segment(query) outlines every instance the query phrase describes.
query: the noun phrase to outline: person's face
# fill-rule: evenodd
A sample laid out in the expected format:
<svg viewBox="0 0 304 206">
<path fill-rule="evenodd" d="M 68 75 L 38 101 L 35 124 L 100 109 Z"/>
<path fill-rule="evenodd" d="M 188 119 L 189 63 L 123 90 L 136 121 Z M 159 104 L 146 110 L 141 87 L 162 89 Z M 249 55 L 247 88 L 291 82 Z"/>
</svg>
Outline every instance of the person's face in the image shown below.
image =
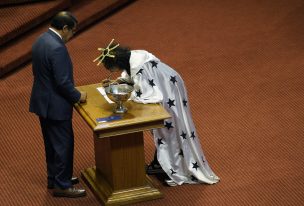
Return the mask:
<svg viewBox="0 0 304 206">
<path fill-rule="evenodd" d="M 69 29 L 67 25 L 65 25 L 62 30 L 62 37 L 64 42 L 68 42 L 73 36 L 76 31 L 76 25 L 73 27 L 75 28 Z"/>
</svg>

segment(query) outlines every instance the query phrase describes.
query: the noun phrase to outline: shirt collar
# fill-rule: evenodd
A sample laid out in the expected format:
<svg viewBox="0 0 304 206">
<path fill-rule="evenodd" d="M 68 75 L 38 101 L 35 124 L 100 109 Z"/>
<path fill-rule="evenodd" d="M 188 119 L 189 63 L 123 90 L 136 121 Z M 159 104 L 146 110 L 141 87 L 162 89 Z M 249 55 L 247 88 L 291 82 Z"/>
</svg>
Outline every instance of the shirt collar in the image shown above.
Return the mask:
<svg viewBox="0 0 304 206">
<path fill-rule="evenodd" d="M 48 28 L 52 31 L 62 39 L 61 35 L 55 30 L 52 28 Z"/>
</svg>

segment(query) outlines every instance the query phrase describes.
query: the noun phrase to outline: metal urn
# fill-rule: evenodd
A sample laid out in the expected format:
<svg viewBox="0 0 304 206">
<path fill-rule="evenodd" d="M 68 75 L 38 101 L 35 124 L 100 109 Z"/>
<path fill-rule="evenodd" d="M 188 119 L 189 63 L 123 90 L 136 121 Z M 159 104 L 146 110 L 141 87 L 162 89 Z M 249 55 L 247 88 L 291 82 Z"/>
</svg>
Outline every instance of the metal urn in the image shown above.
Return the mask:
<svg viewBox="0 0 304 206">
<path fill-rule="evenodd" d="M 109 99 L 116 103 L 116 107 L 114 109 L 114 113 L 125 113 L 127 112 L 127 108 L 123 105 L 129 98 L 133 89 L 133 87 L 127 84 L 117 84 L 113 85 L 113 84 L 105 88 L 105 91 Z"/>
</svg>

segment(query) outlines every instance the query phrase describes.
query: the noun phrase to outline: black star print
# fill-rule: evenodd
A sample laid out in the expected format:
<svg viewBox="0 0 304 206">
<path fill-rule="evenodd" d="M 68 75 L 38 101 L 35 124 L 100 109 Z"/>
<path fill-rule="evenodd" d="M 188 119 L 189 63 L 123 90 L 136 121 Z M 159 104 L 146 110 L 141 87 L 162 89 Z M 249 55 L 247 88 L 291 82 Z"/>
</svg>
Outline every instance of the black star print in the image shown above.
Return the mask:
<svg viewBox="0 0 304 206">
<path fill-rule="evenodd" d="M 167 103 L 171 109 L 171 106 L 175 106 L 174 101 L 176 100 L 171 100 L 169 97 L 169 101 Z"/>
<path fill-rule="evenodd" d="M 198 182 L 198 180 L 195 176 L 191 175 L 191 180 L 195 182 Z"/>
<path fill-rule="evenodd" d="M 177 83 L 176 76 L 170 76 L 170 82 L 171 80 L 174 85 L 176 81 Z"/>
<path fill-rule="evenodd" d="M 191 138 L 193 138 L 193 139 L 197 136 L 195 136 L 194 132 L 195 131 L 191 132 Z"/>
<path fill-rule="evenodd" d="M 186 108 L 187 106 L 187 102 L 184 98 L 183 103 L 183 104 Z"/>
<path fill-rule="evenodd" d="M 136 96 L 139 97 L 143 94 L 142 93 L 139 89 L 137 92 L 136 90 Z"/>
<path fill-rule="evenodd" d="M 158 145 L 165 144 L 162 142 L 162 138 L 160 139 L 158 139 Z"/>
<path fill-rule="evenodd" d="M 151 79 L 147 80 L 149 81 L 149 83 L 152 87 L 157 85 L 154 84 L 154 80 L 153 79 L 149 80 Z"/>
<path fill-rule="evenodd" d="M 171 167 L 170 171 L 171 169 L 171 175 L 175 174 L 176 173 Z"/>
<path fill-rule="evenodd" d="M 140 69 L 136 74 L 137 75 L 138 74 L 142 74 L 143 70 L 144 69 Z"/>
<path fill-rule="evenodd" d="M 180 136 L 182 136 L 183 139 L 187 139 L 186 136 L 186 132 L 185 134 L 183 130 L 182 133 Z"/>
<path fill-rule="evenodd" d="M 152 63 L 152 68 L 155 67 L 157 68 L 157 64 L 159 64 L 155 61 L 150 61 L 151 65 Z"/>
<path fill-rule="evenodd" d="M 165 121 L 165 127 L 169 130 L 171 128 L 173 128 L 172 123 L 173 122 L 169 122 Z"/>
<path fill-rule="evenodd" d="M 193 164 L 193 168 L 197 170 L 198 167 L 199 169 L 198 163 L 196 161 L 195 163 L 191 163 Z"/>
<path fill-rule="evenodd" d="M 180 151 L 178 155 L 182 155 L 180 156 L 184 157 L 183 150 L 181 148 Z"/>
</svg>

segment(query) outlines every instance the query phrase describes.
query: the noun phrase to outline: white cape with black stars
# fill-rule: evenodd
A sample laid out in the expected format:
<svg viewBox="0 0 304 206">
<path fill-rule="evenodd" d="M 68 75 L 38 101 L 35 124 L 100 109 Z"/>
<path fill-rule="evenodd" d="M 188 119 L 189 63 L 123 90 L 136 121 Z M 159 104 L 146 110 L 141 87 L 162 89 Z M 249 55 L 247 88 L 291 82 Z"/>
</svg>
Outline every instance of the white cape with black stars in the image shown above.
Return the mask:
<svg viewBox="0 0 304 206">
<path fill-rule="evenodd" d="M 157 149 L 157 157 L 160 164 L 169 177 L 176 183 L 180 185 L 184 183 L 202 183 L 213 184 L 219 181 L 219 179 L 210 168 L 201 148 L 198 136 L 197 135 L 190 111 L 186 88 L 182 79 L 178 73 L 170 67 L 162 62 L 149 52 L 142 50 L 132 50 L 130 60 L 130 68 L 131 78 L 125 70 L 120 77 L 126 81 L 133 81 L 134 85 L 134 90 L 131 96 L 132 100 L 139 103 L 161 103 L 167 111 L 171 114 L 171 118 L 164 121 L 164 128 L 153 130 L 154 141 Z"/>
</svg>

